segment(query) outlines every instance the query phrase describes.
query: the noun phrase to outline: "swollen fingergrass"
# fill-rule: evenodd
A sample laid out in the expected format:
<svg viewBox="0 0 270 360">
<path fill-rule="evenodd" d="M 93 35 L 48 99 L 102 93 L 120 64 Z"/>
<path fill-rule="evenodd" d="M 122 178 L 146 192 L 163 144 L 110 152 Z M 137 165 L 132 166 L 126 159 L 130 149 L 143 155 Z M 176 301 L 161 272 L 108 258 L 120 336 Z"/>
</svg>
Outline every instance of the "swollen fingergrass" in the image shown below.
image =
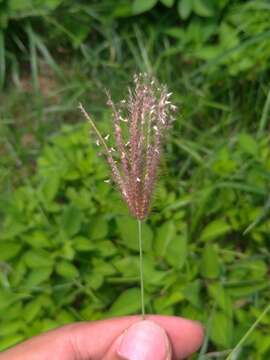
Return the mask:
<svg viewBox="0 0 270 360">
<path fill-rule="evenodd" d="M 117 105 L 112 101 L 109 92 L 107 104 L 112 108 L 113 121 L 114 146 L 108 145 L 109 134 L 104 137 L 100 133 L 91 117 L 85 110 L 81 103 L 79 107 L 88 121 L 95 134 L 97 146 L 101 146 L 104 155 L 111 169 L 112 178 L 120 192 L 123 199 L 127 204 L 131 214 L 138 220 L 138 234 L 140 258 L 140 272 L 142 316 L 145 316 L 144 296 L 143 273 L 143 258 L 141 228 L 141 222 L 148 216 L 157 175 L 164 139 L 173 119 L 172 113 L 176 111 L 176 106 L 171 103 L 170 99 L 171 93 L 169 93 L 166 86 L 158 84 L 156 79 L 145 74 L 134 75 L 134 89 L 128 88 L 128 98 L 122 100 Z"/>
</svg>

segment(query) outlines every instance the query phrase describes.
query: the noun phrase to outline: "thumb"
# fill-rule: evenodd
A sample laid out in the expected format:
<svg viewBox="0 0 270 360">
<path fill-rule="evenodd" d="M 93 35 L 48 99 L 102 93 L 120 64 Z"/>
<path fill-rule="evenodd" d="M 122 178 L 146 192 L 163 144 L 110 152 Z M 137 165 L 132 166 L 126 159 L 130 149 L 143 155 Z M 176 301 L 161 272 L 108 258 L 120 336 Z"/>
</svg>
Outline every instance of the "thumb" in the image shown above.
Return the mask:
<svg viewBox="0 0 270 360">
<path fill-rule="evenodd" d="M 142 320 L 135 323 L 128 328 L 116 339 L 107 353 L 104 360 L 171 360 L 171 347 L 169 339 L 164 329 L 154 322 L 149 320 Z"/>
</svg>

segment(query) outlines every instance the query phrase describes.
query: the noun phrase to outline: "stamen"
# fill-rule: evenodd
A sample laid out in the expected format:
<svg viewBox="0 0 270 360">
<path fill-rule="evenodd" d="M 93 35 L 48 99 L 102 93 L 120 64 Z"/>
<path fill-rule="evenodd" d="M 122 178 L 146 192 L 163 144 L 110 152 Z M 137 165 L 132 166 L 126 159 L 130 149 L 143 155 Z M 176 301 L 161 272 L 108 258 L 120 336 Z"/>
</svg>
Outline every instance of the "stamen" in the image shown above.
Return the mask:
<svg viewBox="0 0 270 360">
<path fill-rule="evenodd" d="M 128 119 L 126 118 L 120 117 L 120 121 L 124 122 L 125 123 L 129 122 L 128 121 Z"/>
</svg>

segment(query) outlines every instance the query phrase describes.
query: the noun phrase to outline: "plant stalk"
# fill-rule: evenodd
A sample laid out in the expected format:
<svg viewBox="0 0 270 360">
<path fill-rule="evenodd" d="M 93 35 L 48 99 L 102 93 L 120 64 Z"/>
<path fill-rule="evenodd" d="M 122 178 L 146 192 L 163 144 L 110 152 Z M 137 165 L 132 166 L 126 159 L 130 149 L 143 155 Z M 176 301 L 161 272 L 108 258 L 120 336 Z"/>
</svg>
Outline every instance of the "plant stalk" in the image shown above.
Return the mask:
<svg viewBox="0 0 270 360">
<path fill-rule="evenodd" d="M 263 318 L 270 310 L 270 304 L 268 304 L 268 305 L 263 311 L 257 319 L 245 334 L 238 343 L 228 356 L 227 356 L 225 360 L 233 360 L 234 357 L 233 357 L 238 351 L 244 343 L 249 336 L 257 326 Z"/>
<path fill-rule="evenodd" d="M 139 256 L 140 262 L 139 260 L 140 276 L 140 280 L 141 298 L 141 306 L 142 318 L 144 321 L 145 317 L 145 312 L 144 293 L 144 282 L 143 263 L 143 258 L 142 239 L 142 224 L 141 220 L 138 220 L 138 233 L 139 251 Z"/>
</svg>

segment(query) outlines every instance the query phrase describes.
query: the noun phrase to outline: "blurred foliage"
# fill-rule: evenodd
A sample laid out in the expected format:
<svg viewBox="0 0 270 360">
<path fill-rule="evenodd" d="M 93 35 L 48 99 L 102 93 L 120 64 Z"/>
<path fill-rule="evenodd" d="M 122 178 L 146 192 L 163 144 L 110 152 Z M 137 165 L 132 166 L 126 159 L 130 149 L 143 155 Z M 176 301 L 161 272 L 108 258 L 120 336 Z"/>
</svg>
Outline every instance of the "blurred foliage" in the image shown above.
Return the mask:
<svg viewBox="0 0 270 360">
<path fill-rule="evenodd" d="M 104 87 L 110 88 L 113 98 L 123 97 L 123 89 L 135 71 L 152 72 L 174 92 L 174 100 L 180 107 L 180 112 L 166 144 L 166 159 L 163 163 L 150 218 L 143 225 L 145 260 L 145 280 L 148 312 L 186 316 L 203 322 L 206 328 L 206 340 L 196 359 L 224 359 L 259 316 L 270 300 L 269 277 L 269 183 L 270 173 L 269 120 L 270 94 L 269 82 L 270 30 L 268 1 L 148 0 L 117 1 L 17 0 L 1 0 L 0 5 L 0 80 L 6 91 L 1 94 L 0 127 L 0 350 L 38 333 L 75 320 L 91 320 L 139 312 L 137 228 L 114 188 L 104 182 L 110 172 L 89 139 L 87 126 L 77 122 L 81 117 L 76 108 L 79 101 L 83 102 L 97 121 L 104 134 L 109 131 L 110 115 L 104 106 Z M 266 314 L 234 359 L 264 360 L 270 357 L 270 314 Z"/>
<path fill-rule="evenodd" d="M 109 316 L 131 314 L 140 310 L 138 279 L 138 259 L 136 223 L 128 214 L 121 200 L 111 186 L 104 183 L 108 173 L 105 162 L 96 155 L 96 150 L 89 143 L 88 126 L 82 125 L 75 127 L 65 126 L 59 135 L 52 137 L 39 156 L 35 176 L 12 192 L 1 196 L 1 211 L 5 216 L 0 236 L 1 286 L 0 298 L 1 320 L 1 349 L 36 333 L 76 320 L 103 318 Z M 267 195 L 270 170 L 270 151 L 268 138 L 263 138 L 258 142 L 249 133 L 240 133 L 216 152 L 204 157 L 205 166 L 195 171 L 192 179 L 171 189 L 171 185 L 164 178 L 158 187 L 153 212 L 149 220 L 143 224 L 143 233 L 145 256 L 145 281 L 148 312 L 186 316 L 204 322 L 209 330 L 209 341 L 219 349 L 228 349 L 234 346 L 259 314 L 258 308 L 269 302 L 269 249 L 267 245 L 270 222 L 266 219 L 255 226 L 243 237 L 244 230 L 261 215 L 267 212 L 260 204 Z M 270 318 L 269 314 L 251 336 L 239 359 L 246 359 L 248 355 L 266 358 L 270 353 L 270 343 L 261 348 L 261 341 L 268 337 Z"/>
<path fill-rule="evenodd" d="M 224 0 L 213 2 L 206 0 L 150 0 L 116 1 L 112 0 L 94 1 L 81 0 L 77 2 L 66 0 L 2 0 L 0 5 L 0 80 L 3 86 L 8 74 L 17 77 L 23 63 L 27 64 L 30 55 L 30 65 L 35 82 L 38 70 L 37 60 L 40 55 L 52 68 L 58 75 L 60 71 L 51 55 L 50 50 L 60 59 L 69 57 L 71 52 L 75 50 L 86 58 L 103 55 L 108 51 L 111 58 L 125 56 L 121 48 L 127 46 L 134 55 L 131 30 L 142 28 L 151 37 L 155 36 L 154 47 L 159 43 L 166 44 L 164 51 L 161 55 L 162 59 L 172 55 L 180 55 L 182 62 L 199 66 L 199 70 L 212 72 L 224 67 L 228 67 L 228 74 L 233 76 L 245 71 L 258 73 L 267 67 L 270 54 L 269 38 L 270 30 L 269 19 L 270 9 L 269 2 L 265 0 L 241 1 Z M 94 44 L 95 51 L 91 52 Z"/>
</svg>

